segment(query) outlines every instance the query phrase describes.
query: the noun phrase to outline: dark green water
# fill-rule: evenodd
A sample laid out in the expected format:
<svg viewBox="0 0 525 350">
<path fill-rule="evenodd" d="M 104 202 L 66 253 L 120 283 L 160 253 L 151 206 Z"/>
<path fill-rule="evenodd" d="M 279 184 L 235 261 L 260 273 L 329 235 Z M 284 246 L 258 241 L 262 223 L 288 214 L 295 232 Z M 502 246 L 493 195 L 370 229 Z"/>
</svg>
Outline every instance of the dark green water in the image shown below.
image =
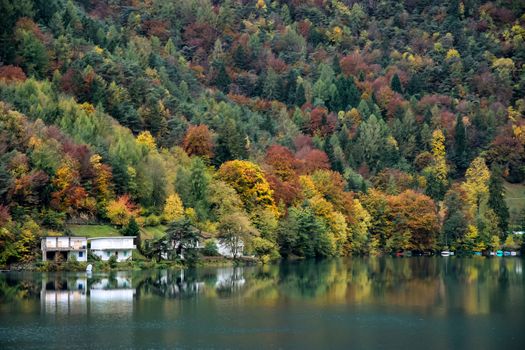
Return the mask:
<svg viewBox="0 0 525 350">
<path fill-rule="evenodd" d="M 274 266 L 239 268 L 209 268 L 192 271 L 149 271 L 86 275 L 81 274 L 0 273 L 0 349 L 36 348 L 41 349 L 82 348 L 105 349 L 134 348 L 241 348 L 245 349 L 288 348 L 295 349 L 348 348 L 373 349 L 414 348 L 437 349 L 525 349 L 525 281 L 522 270 L 523 262 L 520 258 L 402 258 L 354 259 L 289 263 Z"/>
</svg>

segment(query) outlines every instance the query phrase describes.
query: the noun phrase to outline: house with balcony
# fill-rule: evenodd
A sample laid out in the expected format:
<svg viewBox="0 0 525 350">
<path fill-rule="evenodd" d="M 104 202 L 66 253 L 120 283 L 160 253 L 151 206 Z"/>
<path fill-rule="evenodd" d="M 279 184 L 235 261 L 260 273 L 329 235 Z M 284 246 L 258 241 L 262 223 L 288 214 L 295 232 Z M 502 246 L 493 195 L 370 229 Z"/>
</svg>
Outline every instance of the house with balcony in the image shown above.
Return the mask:
<svg viewBox="0 0 525 350">
<path fill-rule="evenodd" d="M 92 238 L 88 239 L 90 246 L 90 252 L 94 255 L 98 256 L 102 261 L 110 260 L 111 256 L 115 256 L 118 262 L 128 261 L 132 259 L 132 251 L 137 248 L 134 243 L 134 236 L 121 236 L 119 237 L 104 237 Z"/>
<path fill-rule="evenodd" d="M 70 260 L 74 258 L 78 261 L 87 261 L 87 239 L 84 237 L 45 237 L 41 239 L 42 260 L 44 261 L 57 259 L 59 254 L 63 260 Z"/>
</svg>

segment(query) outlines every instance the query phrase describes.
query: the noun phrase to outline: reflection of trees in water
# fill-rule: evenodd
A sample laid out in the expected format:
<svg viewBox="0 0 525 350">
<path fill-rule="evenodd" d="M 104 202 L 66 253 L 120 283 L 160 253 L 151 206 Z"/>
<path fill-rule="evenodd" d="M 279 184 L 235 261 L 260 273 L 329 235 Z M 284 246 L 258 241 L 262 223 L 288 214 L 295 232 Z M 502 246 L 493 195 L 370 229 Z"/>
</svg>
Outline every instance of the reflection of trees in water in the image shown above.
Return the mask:
<svg viewBox="0 0 525 350">
<path fill-rule="evenodd" d="M 6 274 L 0 273 L 0 303 L 4 304 L 9 303 L 15 300 L 23 299 L 28 298 L 34 298 L 38 296 L 40 292 L 40 284 L 38 280 L 20 280 L 14 277 L 10 274 Z"/>
<path fill-rule="evenodd" d="M 165 298 L 241 298 L 248 303 L 253 302 L 271 304 L 285 301 L 304 300 L 329 305 L 340 304 L 345 305 L 362 304 L 367 305 L 413 307 L 435 313 L 442 313 L 454 310 L 470 314 L 482 314 L 511 307 L 513 302 L 521 306 L 523 287 L 522 260 L 514 258 L 358 258 L 292 262 L 284 262 L 278 265 L 248 267 L 208 268 L 188 270 L 168 270 L 140 271 L 126 274 L 116 273 L 90 276 L 83 288 L 92 289 L 136 288 L 135 299 L 153 294 Z M 0 279 L 0 301 L 4 303 L 29 297 L 38 298 L 40 288 L 60 290 L 78 289 L 81 278 L 74 274 L 1 274 Z"/>
<path fill-rule="evenodd" d="M 137 289 L 142 293 L 149 293 L 169 298 L 190 298 L 198 294 L 203 282 L 198 280 L 194 270 L 159 270 L 152 273 L 147 277 L 141 281 Z"/>
<path fill-rule="evenodd" d="M 282 264 L 279 271 L 279 292 L 285 297 L 299 299 L 316 299 L 316 302 L 353 304 L 386 305 L 394 305 L 406 307 L 416 307 L 420 309 L 436 312 L 451 308 L 470 314 L 486 313 L 495 308 L 502 308 L 509 306 L 508 297 L 503 297 L 512 289 L 514 293 L 520 289 L 510 287 L 523 284 L 520 259 L 445 259 L 439 258 L 428 258 L 396 259 L 390 258 L 364 258 L 341 260 L 310 261 Z"/>
</svg>

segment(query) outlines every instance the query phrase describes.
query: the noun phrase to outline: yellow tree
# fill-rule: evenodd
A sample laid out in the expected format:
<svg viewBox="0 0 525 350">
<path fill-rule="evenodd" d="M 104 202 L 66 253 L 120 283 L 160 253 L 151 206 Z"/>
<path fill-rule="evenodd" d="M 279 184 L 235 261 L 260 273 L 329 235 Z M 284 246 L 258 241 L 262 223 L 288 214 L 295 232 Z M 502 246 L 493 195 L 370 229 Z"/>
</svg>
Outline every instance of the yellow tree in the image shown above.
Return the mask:
<svg viewBox="0 0 525 350">
<path fill-rule="evenodd" d="M 273 211 L 277 215 L 278 211 L 273 198 L 273 192 L 260 167 L 252 162 L 239 160 L 233 160 L 225 163 L 221 166 L 218 172 L 218 177 L 235 189 L 249 214 L 259 208 L 267 208 Z"/>
<path fill-rule="evenodd" d="M 163 212 L 163 219 L 168 222 L 171 222 L 180 219 L 184 216 L 184 209 L 182 201 L 178 194 L 175 193 L 167 197 Z"/>
<path fill-rule="evenodd" d="M 424 172 L 427 178 L 427 194 L 437 200 L 442 200 L 448 184 L 448 169 L 446 161 L 445 138 L 442 131 L 436 128 L 432 135 L 432 164 L 425 168 Z"/>
<path fill-rule="evenodd" d="M 480 156 L 474 159 L 466 172 L 466 181 L 462 186 L 467 195 L 467 202 L 469 205 L 470 213 L 474 218 L 480 211 L 482 206 L 486 205 L 489 197 L 489 188 L 490 172 L 485 162 L 484 158 Z"/>
<path fill-rule="evenodd" d="M 348 236 L 349 236 L 350 247 L 349 247 L 352 252 L 358 254 L 365 253 L 365 249 L 369 238 L 369 230 L 371 223 L 372 218 L 368 211 L 363 207 L 361 203 L 358 199 L 354 199 L 351 214 L 350 212 L 349 232 Z"/>
<path fill-rule="evenodd" d="M 151 133 L 148 131 L 142 131 L 137 137 L 137 143 L 144 146 L 144 147 L 150 151 L 155 151 L 157 148 L 155 140 Z"/>
</svg>

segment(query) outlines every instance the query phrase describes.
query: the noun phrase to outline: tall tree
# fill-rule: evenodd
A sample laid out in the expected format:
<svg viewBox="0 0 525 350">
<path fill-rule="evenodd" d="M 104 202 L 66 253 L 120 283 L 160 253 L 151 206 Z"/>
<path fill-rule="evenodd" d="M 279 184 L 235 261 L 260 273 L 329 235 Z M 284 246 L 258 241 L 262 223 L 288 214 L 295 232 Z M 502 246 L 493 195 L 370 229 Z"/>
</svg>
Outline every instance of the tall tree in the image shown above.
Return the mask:
<svg viewBox="0 0 525 350">
<path fill-rule="evenodd" d="M 509 210 L 507 205 L 505 201 L 505 189 L 503 183 L 502 171 L 500 167 L 495 164 L 493 164 L 491 174 L 489 182 L 489 197 L 488 204 L 491 209 L 495 212 L 499 219 L 500 237 L 502 243 L 506 238 L 508 232 L 509 214 Z"/>
<path fill-rule="evenodd" d="M 398 93 L 402 94 L 403 92 L 403 91 L 400 79 L 397 73 L 395 74 L 394 74 L 391 80 L 391 84 L 390 85 L 392 90 Z"/>
<path fill-rule="evenodd" d="M 456 119 L 455 133 L 454 156 L 454 160 L 458 171 L 460 176 L 461 176 L 468 166 L 467 154 L 466 143 L 466 131 L 462 116 L 458 115 Z"/>
<path fill-rule="evenodd" d="M 432 164 L 424 170 L 427 180 L 427 187 L 426 191 L 429 196 L 437 200 L 442 200 L 448 185 L 448 168 L 446 161 L 445 138 L 442 131 L 436 128 L 432 135 L 432 155 L 433 157 Z"/>
</svg>

